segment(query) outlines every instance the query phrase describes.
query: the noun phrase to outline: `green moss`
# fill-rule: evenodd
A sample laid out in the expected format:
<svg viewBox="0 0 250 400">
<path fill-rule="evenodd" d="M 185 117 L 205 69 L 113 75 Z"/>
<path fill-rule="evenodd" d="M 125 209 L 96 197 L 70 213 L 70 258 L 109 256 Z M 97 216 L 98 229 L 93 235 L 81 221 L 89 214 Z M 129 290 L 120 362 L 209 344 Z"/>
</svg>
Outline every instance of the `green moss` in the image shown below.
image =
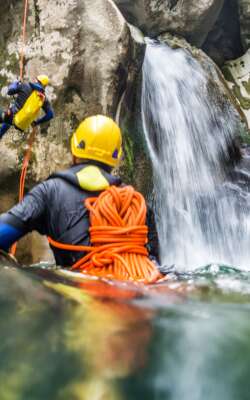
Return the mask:
<svg viewBox="0 0 250 400">
<path fill-rule="evenodd" d="M 242 144 L 245 144 L 250 145 L 250 132 L 248 128 L 245 124 L 241 124 L 239 133 L 239 137 Z"/>
<path fill-rule="evenodd" d="M 19 60 L 17 55 L 13 53 L 14 54 L 10 54 L 5 50 L 7 49 L 1 49 L 0 52 L 0 63 L 1 67 L 6 69 L 14 74 L 18 75 L 19 67 Z M 6 65 L 6 61 L 8 61 L 8 65 Z"/>
<path fill-rule="evenodd" d="M 229 68 L 227 67 L 223 67 L 222 70 L 224 76 L 227 81 L 232 83 L 234 84 L 236 83 L 234 78 Z"/>
<path fill-rule="evenodd" d="M 124 181 L 131 184 L 133 183 L 135 166 L 135 154 L 134 144 L 130 136 L 129 130 L 125 127 L 123 127 L 123 145 L 124 159 L 119 171 L 119 172 L 121 176 Z"/>
<path fill-rule="evenodd" d="M 1 89 L 2 87 L 7 85 L 8 84 L 8 80 L 7 80 L 6 76 L 2 75 L 0 75 L 0 85 Z"/>
<path fill-rule="evenodd" d="M 119 174 L 124 182 L 133 186 L 148 198 L 151 194 L 152 190 L 152 171 L 151 162 L 148 153 L 142 128 L 138 123 L 137 119 L 134 115 L 132 119 L 125 118 L 122 123 L 123 141 L 124 160 L 119 169 Z"/>
<path fill-rule="evenodd" d="M 249 77 L 248 81 L 242 81 L 242 85 L 243 85 L 247 93 L 250 95 L 250 79 Z"/>
<path fill-rule="evenodd" d="M 127 134 L 124 141 L 124 151 L 126 155 L 126 165 L 127 173 L 130 175 L 128 176 L 133 176 L 134 170 L 134 153 L 133 144 L 131 139 Z"/>
<path fill-rule="evenodd" d="M 246 110 L 249 110 L 250 108 L 250 99 L 242 95 L 240 86 L 235 84 L 232 89 L 234 94 L 240 103 L 241 107 Z"/>
</svg>

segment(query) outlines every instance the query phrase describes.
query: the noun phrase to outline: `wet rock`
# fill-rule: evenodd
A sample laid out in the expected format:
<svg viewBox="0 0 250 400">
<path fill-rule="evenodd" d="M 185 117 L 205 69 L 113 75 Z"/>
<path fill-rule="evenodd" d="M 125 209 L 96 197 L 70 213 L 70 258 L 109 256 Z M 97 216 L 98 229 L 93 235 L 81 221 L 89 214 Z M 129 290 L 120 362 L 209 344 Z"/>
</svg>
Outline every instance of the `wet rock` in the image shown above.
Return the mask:
<svg viewBox="0 0 250 400">
<path fill-rule="evenodd" d="M 248 0 L 238 0 L 239 6 L 240 20 L 241 32 L 242 44 L 244 48 L 245 52 L 250 46 L 250 1 Z"/>
<path fill-rule="evenodd" d="M 226 61 L 234 59 L 240 57 L 244 53 L 241 42 L 238 3 L 234 0 L 226 0 L 224 4 L 219 16 L 213 28 L 209 33 L 205 42 L 202 47 L 202 48 L 217 65 L 222 66 Z"/>
<path fill-rule="evenodd" d="M 212 28 L 219 14 L 223 4 L 223 0 L 166 0 L 140 0 L 136 1 L 132 0 L 114 0 L 129 22 L 139 27 L 147 35 L 151 37 L 155 37 L 164 32 L 170 32 L 184 37 L 193 44 L 200 46 L 206 38 L 208 33 Z"/>
<path fill-rule="evenodd" d="M 143 131 L 141 116 L 141 90 L 142 76 L 140 73 L 135 85 L 128 90 L 122 100 L 119 122 L 123 132 L 123 143 L 124 159 L 119 168 L 119 174 L 124 182 L 134 185 L 146 198 L 151 203 L 153 188 L 152 171 L 152 167 L 145 138 Z M 131 107 L 132 112 L 129 111 Z"/>
<path fill-rule="evenodd" d="M 246 117 L 249 127 L 250 125 L 250 48 L 243 56 L 237 59 L 229 61 L 224 65 L 223 70 L 226 79 L 229 85 Z"/>
</svg>

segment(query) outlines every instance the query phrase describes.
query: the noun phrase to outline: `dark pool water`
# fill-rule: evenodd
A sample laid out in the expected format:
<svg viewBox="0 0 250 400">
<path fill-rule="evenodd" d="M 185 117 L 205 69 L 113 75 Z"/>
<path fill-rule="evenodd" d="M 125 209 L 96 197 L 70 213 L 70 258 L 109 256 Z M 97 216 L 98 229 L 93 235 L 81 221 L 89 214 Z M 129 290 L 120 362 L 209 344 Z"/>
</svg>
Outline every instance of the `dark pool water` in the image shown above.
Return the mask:
<svg viewBox="0 0 250 400">
<path fill-rule="evenodd" d="M 227 267 L 214 265 L 201 268 L 189 274 L 170 274 L 168 282 L 150 287 L 68 277 L 59 271 L 40 267 L 29 268 L 24 271 L 9 267 L 0 269 L 0 400 L 86 400 L 131 400 L 135 399 L 152 400 L 250 400 L 250 273 Z"/>
</svg>

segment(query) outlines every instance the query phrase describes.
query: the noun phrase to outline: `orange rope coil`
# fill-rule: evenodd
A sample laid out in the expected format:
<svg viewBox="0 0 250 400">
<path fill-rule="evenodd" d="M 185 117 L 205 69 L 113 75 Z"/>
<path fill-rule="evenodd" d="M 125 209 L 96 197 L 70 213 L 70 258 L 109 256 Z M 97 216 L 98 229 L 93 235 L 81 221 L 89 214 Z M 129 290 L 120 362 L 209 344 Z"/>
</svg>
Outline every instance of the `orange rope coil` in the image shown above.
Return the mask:
<svg viewBox="0 0 250 400">
<path fill-rule="evenodd" d="M 162 277 L 155 264 L 149 259 L 146 245 L 148 241 L 147 235 L 148 231 L 146 224 L 146 215 L 147 209 L 144 197 L 131 186 L 119 187 L 112 186 L 97 197 L 86 199 L 85 204 L 90 213 L 90 227 L 89 229 L 91 246 L 78 246 L 59 243 L 48 237 L 48 239 L 51 245 L 64 250 L 75 251 L 82 251 L 87 253 L 83 258 L 78 261 L 72 266 L 72 270 L 80 270 L 86 273 L 100 277 L 106 277 L 121 280 L 126 280 L 141 281 L 145 283 L 151 283 L 155 282 Z"/>
</svg>

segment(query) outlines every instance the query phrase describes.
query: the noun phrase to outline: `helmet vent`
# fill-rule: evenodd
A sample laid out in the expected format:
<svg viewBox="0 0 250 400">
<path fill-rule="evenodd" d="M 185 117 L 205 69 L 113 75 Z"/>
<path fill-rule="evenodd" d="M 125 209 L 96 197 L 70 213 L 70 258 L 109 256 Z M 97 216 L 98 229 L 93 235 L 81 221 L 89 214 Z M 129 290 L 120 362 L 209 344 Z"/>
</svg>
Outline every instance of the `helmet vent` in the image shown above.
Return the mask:
<svg viewBox="0 0 250 400">
<path fill-rule="evenodd" d="M 112 157 L 112 158 L 117 159 L 118 157 L 118 150 L 117 149 L 113 152 Z"/>
<path fill-rule="evenodd" d="M 84 150 L 86 146 L 84 141 L 82 140 L 81 140 L 77 147 Z"/>
</svg>

